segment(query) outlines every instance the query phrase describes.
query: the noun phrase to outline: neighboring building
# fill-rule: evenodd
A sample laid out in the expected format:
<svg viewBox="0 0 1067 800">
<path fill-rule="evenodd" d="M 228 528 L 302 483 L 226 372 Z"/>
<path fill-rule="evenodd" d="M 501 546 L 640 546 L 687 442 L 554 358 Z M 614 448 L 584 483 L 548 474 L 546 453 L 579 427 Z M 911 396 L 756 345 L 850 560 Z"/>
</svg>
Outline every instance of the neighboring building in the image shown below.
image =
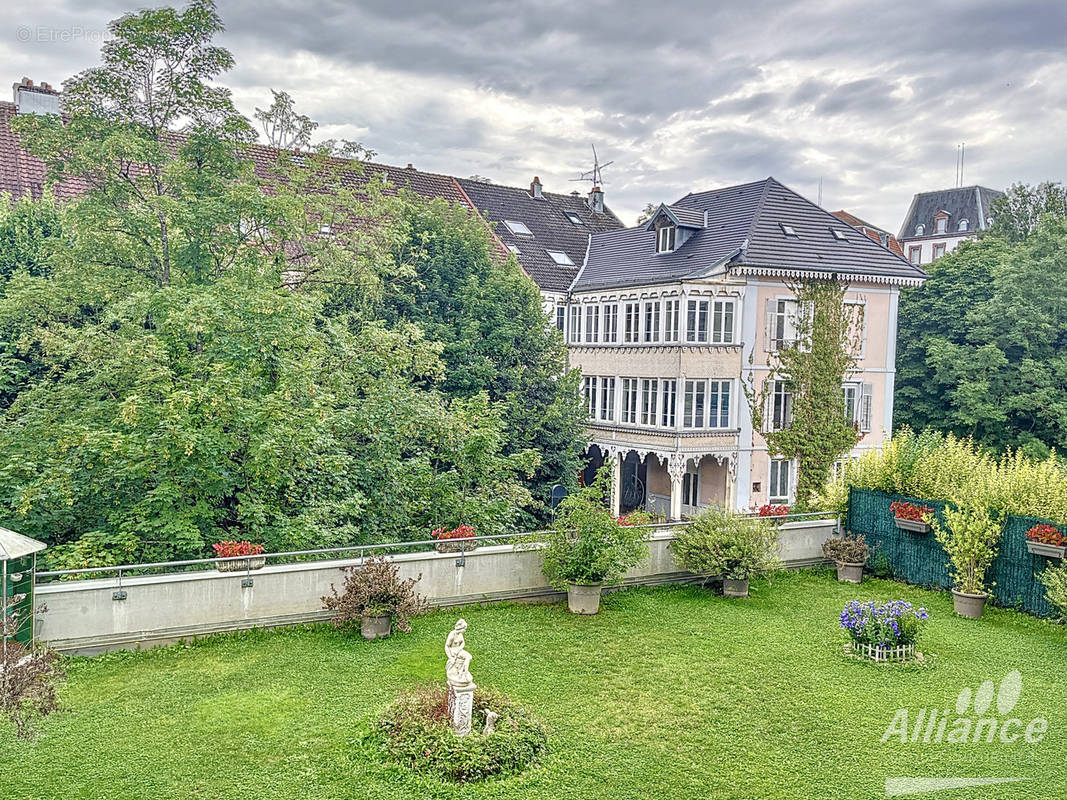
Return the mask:
<svg viewBox="0 0 1067 800">
<path fill-rule="evenodd" d="M 963 241 L 976 238 L 979 231 L 987 230 L 992 223 L 991 205 L 1003 192 L 979 186 L 970 186 L 922 193 L 914 196 L 898 236 L 906 258 L 915 265 L 927 264 L 952 251 Z"/>
<path fill-rule="evenodd" d="M 539 178 L 535 176 L 528 190 L 469 179 L 460 179 L 459 184 L 473 205 L 488 218 L 496 236 L 510 252 L 515 254 L 520 265 L 540 288 L 546 313 L 551 315 L 559 328 L 563 329 L 563 314 L 568 290 L 586 256 L 590 235 L 624 228 L 622 222 L 604 205 L 604 192 L 597 186 L 584 198 L 577 191 L 570 194 L 551 193 L 544 190 Z"/>
<path fill-rule="evenodd" d="M 887 231 L 877 227 L 843 210 L 832 212 L 834 216 L 865 234 L 873 240 L 878 242 L 900 256 L 904 256 L 903 249 L 895 236 Z"/>
<path fill-rule="evenodd" d="M 743 385 L 762 387 L 769 374 L 768 354 L 795 337 L 796 307 L 788 282 L 809 278 L 838 279 L 849 282 L 848 301 L 862 308 L 864 322 L 857 369 L 842 386 L 847 413 L 863 436 L 855 452 L 878 446 L 891 428 L 899 287 L 922 283 L 925 272 L 770 177 L 754 183 L 687 195 L 672 205 L 661 205 L 641 227 L 593 235 L 585 262 L 571 287 L 566 332 L 571 363 L 583 370 L 583 393 L 590 415 L 591 470 L 608 459 L 614 466 L 616 512 L 644 506 L 677 519 L 715 502 L 743 510 L 769 502 L 792 503 L 797 465 L 773 456 L 759 432 L 754 430 Z M 792 401 L 785 382 L 773 386 L 766 415 L 768 425 L 789 425 Z"/>
</svg>

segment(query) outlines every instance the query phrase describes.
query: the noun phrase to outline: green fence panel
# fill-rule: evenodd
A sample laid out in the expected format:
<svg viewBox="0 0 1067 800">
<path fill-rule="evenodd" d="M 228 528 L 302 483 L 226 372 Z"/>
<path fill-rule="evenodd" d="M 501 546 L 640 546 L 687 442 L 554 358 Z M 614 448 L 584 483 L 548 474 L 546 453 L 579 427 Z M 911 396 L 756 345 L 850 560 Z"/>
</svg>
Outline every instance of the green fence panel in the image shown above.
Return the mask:
<svg viewBox="0 0 1067 800">
<path fill-rule="evenodd" d="M 849 530 L 856 534 L 863 534 L 872 548 L 872 563 L 883 554 L 894 577 L 907 583 L 935 588 L 948 589 L 952 587 L 947 555 L 932 533 L 922 534 L 902 530 L 896 527 L 889 505 L 897 499 L 933 508 L 938 519 L 943 521 L 944 502 L 925 500 L 871 490 L 851 488 L 847 518 Z M 1056 561 L 1040 556 L 1031 555 L 1026 548 L 1026 532 L 1034 525 L 1048 520 L 1010 515 L 1006 521 L 998 552 L 988 575 L 993 591 L 993 599 L 998 605 L 1015 608 L 1043 617 L 1051 616 L 1054 612 L 1046 600 L 1039 573 Z"/>
<path fill-rule="evenodd" d="M 0 568 L 7 566 L 7 579 L 6 583 L 7 597 L 4 604 L 11 612 L 17 614 L 21 622 L 20 628 L 13 638 L 27 645 L 32 641 L 33 631 L 33 572 L 34 558 L 32 555 L 24 558 L 8 560 L 5 564 L 0 564 Z M 12 604 L 11 599 L 22 594 L 22 599 L 17 603 Z"/>
</svg>

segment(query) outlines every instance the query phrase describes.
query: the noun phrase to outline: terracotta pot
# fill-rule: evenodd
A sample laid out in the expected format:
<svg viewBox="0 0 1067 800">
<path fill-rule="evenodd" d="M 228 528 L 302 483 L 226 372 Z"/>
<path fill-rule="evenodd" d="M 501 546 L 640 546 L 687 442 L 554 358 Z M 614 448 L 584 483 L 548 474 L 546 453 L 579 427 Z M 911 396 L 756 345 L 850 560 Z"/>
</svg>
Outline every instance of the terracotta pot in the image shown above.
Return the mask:
<svg viewBox="0 0 1067 800">
<path fill-rule="evenodd" d="M 740 598 L 749 596 L 749 583 L 748 579 L 724 579 L 723 584 L 723 593 L 724 597 Z"/>
<path fill-rule="evenodd" d="M 249 570 L 258 570 L 265 566 L 266 561 L 266 557 L 250 557 L 252 558 L 228 561 L 216 561 L 216 567 L 219 572 L 243 572 Z"/>
<path fill-rule="evenodd" d="M 384 615 L 376 616 L 364 615 L 361 619 L 361 634 L 365 640 L 371 640 L 388 637 L 391 633 L 391 627 L 392 619 L 391 615 Z"/>
<path fill-rule="evenodd" d="M 981 617 L 983 613 L 985 603 L 988 597 L 987 593 L 970 594 L 958 591 L 954 589 L 952 591 L 955 612 L 959 615 L 968 618 L 976 619 Z"/>
<path fill-rule="evenodd" d="M 571 584 L 568 589 L 568 608 L 571 613 L 586 615 L 595 615 L 599 612 L 602 588 L 601 584 L 586 585 L 582 584 Z"/>
<path fill-rule="evenodd" d="M 836 562 L 837 576 L 839 581 L 857 584 L 862 582 L 864 562 Z"/>
</svg>

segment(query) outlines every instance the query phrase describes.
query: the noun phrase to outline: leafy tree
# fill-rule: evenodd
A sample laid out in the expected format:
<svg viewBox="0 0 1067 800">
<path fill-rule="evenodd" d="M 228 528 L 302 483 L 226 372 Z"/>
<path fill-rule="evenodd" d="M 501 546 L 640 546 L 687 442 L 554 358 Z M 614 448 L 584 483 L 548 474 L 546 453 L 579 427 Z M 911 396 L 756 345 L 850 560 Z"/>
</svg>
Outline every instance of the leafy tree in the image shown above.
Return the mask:
<svg viewBox="0 0 1067 800">
<path fill-rule="evenodd" d="M 1012 184 L 1005 193 L 994 200 L 991 209 L 993 220 L 990 230 L 990 235 L 999 236 L 1014 244 L 1020 242 L 1035 231 L 1042 217 L 1049 215 L 1062 218 L 1067 217 L 1067 186 L 1057 182 L 1047 181 L 1034 185 L 1020 183 Z"/>
<path fill-rule="evenodd" d="M 847 285 L 833 281 L 811 280 L 791 287 L 797 301 L 796 342 L 779 349 L 769 357 L 770 374 L 762 387 L 745 386 L 755 427 L 762 430 L 775 380 L 787 380 L 792 396 L 792 420 L 784 429 L 764 432 L 770 452 L 798 463 L 796 491 L 798 505 L 803 507 L 826 482 L 833 464 L 859 441 L 859 434 L 854 423 L 846 417 L 842 387 L 845 376 L 855 365 L 862 319 L 857 319 L 860 307 L 844 302 Z"/>
<path fill-rule="evenodd" d="M 640 226 L 649 220 L 659 205 L 649 202 L 642 210 L 639 214 L 634 225 Z"/>
<path fill-rule="evenodd" d="M 308 147 L 313 131 L 319 126 L 309 116 L 296 113 L 293 98 L 285 91 L 280 92 L 270 89 L 274 100 L 268 109 L 256 108 L 254 117 L 261 125 L 268 144 L 275 148 L 285 150 L 299 150 Z"/>
<path fill-rule="evenodd" d="M 39 201 L 25 196 L 13 202 L 10 196 L 0 195 L 0 292 L 8 279 L 18 270 L 24 270 L 31 275 L 44 275 L 48 269 L 48 257 L 52 248 L 61 242 L 63 229 L 60 211 L 49 191 Z"/>
</svg>

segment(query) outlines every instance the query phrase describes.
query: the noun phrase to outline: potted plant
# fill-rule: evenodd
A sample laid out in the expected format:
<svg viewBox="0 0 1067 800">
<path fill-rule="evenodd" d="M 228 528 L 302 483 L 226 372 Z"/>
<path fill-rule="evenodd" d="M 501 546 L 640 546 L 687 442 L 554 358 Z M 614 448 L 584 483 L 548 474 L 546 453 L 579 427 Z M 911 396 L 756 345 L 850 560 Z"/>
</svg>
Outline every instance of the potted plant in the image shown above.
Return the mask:
<svg viewBox="0 0 1067 800">
<path fill-rule="evenodd" d="M 410 617 L 427 610 L 426 599 L 417 594 L 413 588 L 422 576 L 400 580 L 398 566 L 382 557 L 371 557 L 359 566 L 344 567 L 344 588 L 340 594 L 331 583 L 331 595 L 322 597 L 324 608 L 332 613 L 333 624 L 338 628 L 351 629 L 358 623 L 363 638 L 370 640 L 390 636 L 394 622 L 397 629 L 404 632 L 411 632 Z"/>
<path fill-rule="evenodd" d="M 864 658 L 879 662 L 908 660 L 915 657 L 915 644 L 929 615 L 924 607 L 915 608 L 908 601 L 896 600 L 883 604 L 855 601 L 846 603 L 840 617 L 840 625 L 849 634 L 851 651 Z"/>
<path fill-rule="evenodd" d="M 552 524 L 540 549 L 544 574 L 555 589 L 568 591 L 568 608 L 573 613 L 590 615 L 598 613 L 603 585 L 617 582 L 627 570 L 637 565 L 648 554 L 647 535 L 647 521 L 640 524 L 622 524 L 611 514 L 606 505 L 609 496 L 610 470 L 606 467 L 601 469 L 590 485 L 565 497 L 557 507 Z"/>
<path fill-rule="evenodd" d="M 953 594 L 954 608 L 959 615 L 970 618 L 977 618 L 982 615 L 988 595 L 985 585 L 985 576 L 996 554 L 996 548 L 1001 535 L 1001 525 L 987 508 L 976 505 L 968 505 L 958 508 L 946 507 L 944 511 L 944 524 L 934 519 L 935 536 L 948 555 L 950 569 L 954 582 Z"/>
<path fill-rule="evenodd" d="M 931 523 L 934 513 L 934 509 L 905 501 L 897 501 L 891 502 L 890 509 L 894 515 L 894 522 L 899 529 L 920 533 L 929 533 L 931 529 Z"/>
<path fill-rule="evenodd" d="M 442 553 L 459 552 L 463 551 L 468 552 L 477 548 L 477 542 L 475 538 L 475 529 L 469 525 L 462 525 L 450 530 L 443 527 L 434 530 L 430 537 L 436 541 L 435 547 L 437 551 Z"/>
<path fill-rule="evenodd" d="M 749 581 L 753 576 L 779 568 L 776 533 L 774 528 L 767 520 L 745 516 L 723 508 L 713 506 L 704 510 L 676 535 L 670 546 L 676 560 L 683 569 L 709 578 L 722 577 L 724 597 L 748 597 Z"/>
<path fill-rule="evenodd" d="M 862 582 L 863 570 L 868 558 L 870 550 L 863 535 L 854 536 L 847 532 L 844 536 L 827 539 L 822 546 L 824 557 L 835 562 L 839 581 L 858 584 Z"/>
<path fill-rule="evenodd" d="M 760 506 L 757 513 L 759 517 L 775 517 L 788 515 L 790 512 L 789 506 L 783 505 L 763 504 L 765 505 Z"/>
<path fill-rule="evenodd" d="M 1067 538 L 1056 526 L 1042 523 L 1034 526 L 1026 532 L 1026 545 L 1029 553 L 1051 558 L 1063 559 L 1065 555 Z"/>
<path fill-rule="evenodd" d="M 212 547 L 218 559 L 233 559 L 235 560 L 216 560 L 216 569 L 221 572 L 234 572 L 250 570 L 257 570 L 265 566 L 266 557 L 257 557 L 265 551 L 262 544 L 254 544 L 247 541 L 238 541 L 228 540 L 213 544 Z M 239 556 L 254 556 L 246 559 L 236 559 Z"/>
</svg>

